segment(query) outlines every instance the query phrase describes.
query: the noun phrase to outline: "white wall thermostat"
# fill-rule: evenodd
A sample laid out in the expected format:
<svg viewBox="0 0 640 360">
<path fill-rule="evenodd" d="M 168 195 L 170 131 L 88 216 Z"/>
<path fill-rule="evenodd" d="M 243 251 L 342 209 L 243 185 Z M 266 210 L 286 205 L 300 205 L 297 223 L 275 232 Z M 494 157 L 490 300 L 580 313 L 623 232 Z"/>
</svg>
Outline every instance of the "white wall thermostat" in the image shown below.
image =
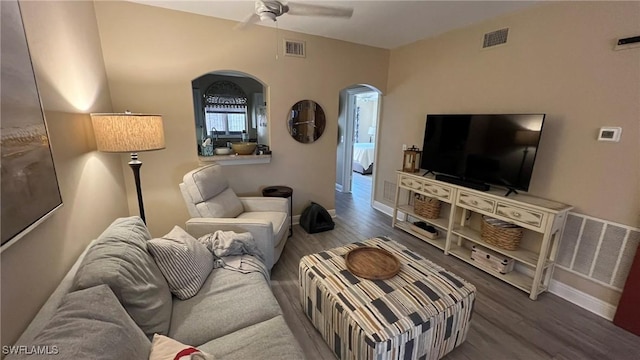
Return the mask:
<svg viewBox="0 0 640 360">
<path fill-rule="evenodd" d="M 620 140 L 622 129 L 621 127 L 601 127 L 599 131 L 598 140 L 598 141 L 602 141 L 619 142 Z"/>
</svg>

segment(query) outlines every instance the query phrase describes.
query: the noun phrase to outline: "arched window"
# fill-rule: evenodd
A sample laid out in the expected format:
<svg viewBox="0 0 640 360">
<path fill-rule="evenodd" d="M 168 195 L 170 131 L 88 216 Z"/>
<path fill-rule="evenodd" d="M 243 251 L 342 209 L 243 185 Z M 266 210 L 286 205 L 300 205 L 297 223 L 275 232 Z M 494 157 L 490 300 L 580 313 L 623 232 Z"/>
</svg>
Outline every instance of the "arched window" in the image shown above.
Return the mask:
<svg viewBox="0 0 640 360">
<path fill-rule="evenodd" d="M 240 86 L 230 81 L 223 80 L 212 83 L 206 90 L 204 94 L 204 108 L 205 122 L 207 131 L 214 131 L 218 135 L 237 135 L 248 130 L 248 120 L 247 116 L 248 104 L 248 97 Z"/>
</svg>

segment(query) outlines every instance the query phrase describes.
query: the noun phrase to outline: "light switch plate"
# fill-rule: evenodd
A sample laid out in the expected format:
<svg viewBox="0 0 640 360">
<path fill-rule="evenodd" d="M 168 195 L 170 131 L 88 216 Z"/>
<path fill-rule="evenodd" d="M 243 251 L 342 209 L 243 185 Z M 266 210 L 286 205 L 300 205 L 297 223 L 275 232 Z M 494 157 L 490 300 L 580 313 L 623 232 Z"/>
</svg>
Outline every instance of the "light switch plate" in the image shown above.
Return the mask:
<svg viewBox="0 0 640 360">
<path fill-rule="evenodd" d="M 598 140 L 598 141 L 602 141 L 619 142 L 620 140 L 622 129 L 621 127 L 601 127 L 599 131 Z"/>
</svg>

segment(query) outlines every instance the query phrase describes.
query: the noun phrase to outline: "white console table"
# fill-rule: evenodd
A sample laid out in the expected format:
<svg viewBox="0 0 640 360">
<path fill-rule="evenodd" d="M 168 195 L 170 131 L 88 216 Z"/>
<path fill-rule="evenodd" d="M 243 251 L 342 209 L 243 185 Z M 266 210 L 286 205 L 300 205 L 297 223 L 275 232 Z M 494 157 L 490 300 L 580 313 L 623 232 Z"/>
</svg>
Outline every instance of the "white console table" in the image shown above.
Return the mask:
<svg viewBox="0 0 640 360">
<path fill-rule="evenodd" d="M 512 194 L 506 198 L 506 190 L 492 190 L 484 192 L 436 180 L 432 177 L 398 171 L 392 226 L 399 228 L 444 251 L 445 254 L 454 256 L 528 293 L 531 299 L 535 300 L 539 294 L 547 290 L 551 278 L 560 240 L 568 212 L 572 207 L 568 205 L 523 194 Z M 480 235 L 480 215 L 486 215 L 518 225 L 525 229 L 522 245 L 518 249 L 513 251 L 502 249 L 484 242 Z M 506 274 L 482 266 L 471 259 L 471 245 L 479 245 L 499 253 L 515 260 L 517 265 L 513 271 Z M 442 203 L 440 217 L 435 219 L 426 219 L 413 212 L 413 194 L 419 194 L 439 199 Z M 423 221 L 439 229 L 442 234 L 438 239 L 431 239 L 418 232 L 411 224 L 416 221 Z"/>
</svg>

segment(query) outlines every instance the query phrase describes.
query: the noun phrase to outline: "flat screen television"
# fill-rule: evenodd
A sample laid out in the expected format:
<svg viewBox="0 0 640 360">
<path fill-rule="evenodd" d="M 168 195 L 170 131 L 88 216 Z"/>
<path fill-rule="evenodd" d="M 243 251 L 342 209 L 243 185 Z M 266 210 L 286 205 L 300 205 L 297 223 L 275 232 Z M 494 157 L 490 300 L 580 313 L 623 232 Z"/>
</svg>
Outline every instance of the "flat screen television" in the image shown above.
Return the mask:
<svg viewBox="0 0 640 360">
<path fill-rule="evenodd" d="M 421 168 L 434 173 L 448 175 L 443 177 L 446 182 L 447 176 L 472 183 L 499 185 L 510 189 L 528 191 L 543 125 L 545 114 L 493 114 L 489 115 L 473 114 L 452 114 L 448 115 L 427 115 L 421 161 Z"/>
</svg>

